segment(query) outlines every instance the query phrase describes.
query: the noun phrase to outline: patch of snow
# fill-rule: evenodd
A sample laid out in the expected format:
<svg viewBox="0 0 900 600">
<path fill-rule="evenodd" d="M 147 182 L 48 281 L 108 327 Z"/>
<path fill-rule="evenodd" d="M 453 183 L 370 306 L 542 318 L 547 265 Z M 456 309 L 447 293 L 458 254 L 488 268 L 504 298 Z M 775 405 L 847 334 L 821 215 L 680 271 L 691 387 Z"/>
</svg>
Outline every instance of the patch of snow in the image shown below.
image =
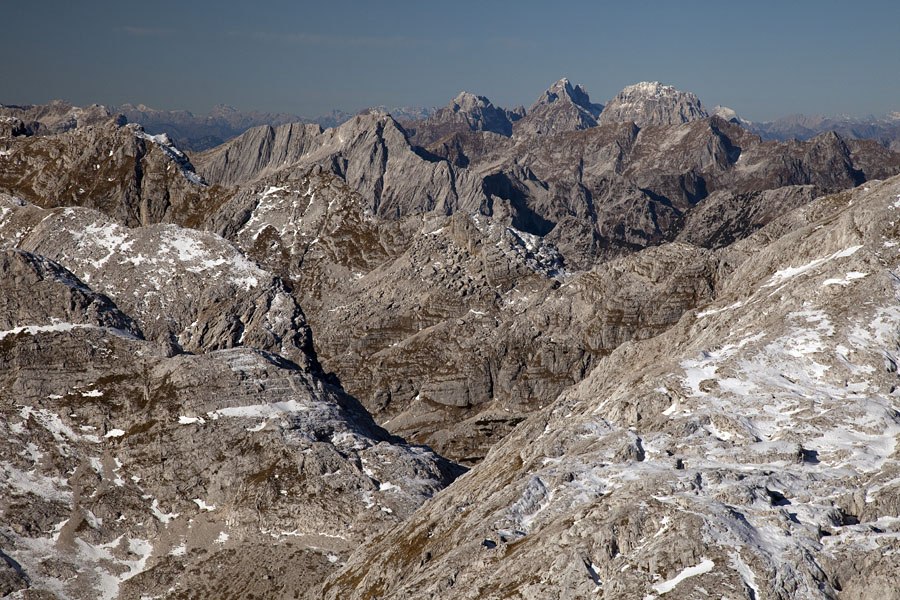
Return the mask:
<svg viewBox="0 0 900 600">
<path fill-rule="evenodd" d="M 826 280 L 822 283 L 822 287 L 833 285 L 847 286 L 854 280 L 860 279 L 865 277 L 869 274 L 855 271 L 851 271 L 846 274 L 845 279 L 837 279 L 831 278 Z"/>
<path fill-rule="evenodd" d="M 171 521 L 179 516 L 179 513 L 172 512 L 170 513 L 165 513 L 161 511 L 159 507 L 159 503 L 158 499 L 154 498 L 150 508 L 152 515 L 164 524 L 168 524 Z"/>
<path fill-rule="evenodd" d="M 851 256 L 863 246 L 861 245 L 856 245 L 836 252 L 829 256 L 815 259 L 804 265 L 797 267 L 789 267 L 777 271 L 763 287 L 772 287 L 796 276 L 804 273 L 824 263 L 837 258 L 842 258 Z"/>
<path fill-rule="evenodd" d="M 658 584 L 652 586 L 657 593 L 661 595 L 668 593 L 678 585 L 682 581 L 688 578 L 704 574 L 709 572 L 713 569 L 715 565 L 714 561 L 705 558 L 702 562 L 695 566 L 686 568 L 673 578 Z"/>
<path fill-rule="evenodd" d="M 62 322 L 57 322 L 50 325 L 39 325 L 21 326 L 5 331 L 0 331 L 0 340 L 9 335 L 16 335 L 23 332 L 32 335 L 43 332 L 67 332 L 81 328 L 95 328 L 94 326 L 82 324 L 77 324 Z"/>
<path fill-rule="evenodd" d="M 206 504 L 203 500 L 199 498 L 192 499 L 198 506 L 201 510 L 210 511 L 214 511 L 217 507 L 214 505 L 210 505 Z"/>
<path fill-rule="evenodd" d="M 285 401 L 266 404 L 224 408 L 206 413 L 209 417 L 214 419 L 222 417 L 253 418 L 269 418 L 291 413 L 308 411 L 310 407 L 294 399 Z"/>
<path fill-rule="evenodd" d="M 401 490 L 399 489 L 402 489 L 398 486 L 392 483 L 388 482 L 382 482 L 379 487 L 379 491 Z"/>
<path fill-rule="evenodd" d="M 720 313 L 725 311 L 734 309 L 739 308 L 744 305 L 742 301 L 738 301 L 728 306 L 716 309 L 711 309 L 698 313 L 696 317 L 700 318 Z"/>
</svg>

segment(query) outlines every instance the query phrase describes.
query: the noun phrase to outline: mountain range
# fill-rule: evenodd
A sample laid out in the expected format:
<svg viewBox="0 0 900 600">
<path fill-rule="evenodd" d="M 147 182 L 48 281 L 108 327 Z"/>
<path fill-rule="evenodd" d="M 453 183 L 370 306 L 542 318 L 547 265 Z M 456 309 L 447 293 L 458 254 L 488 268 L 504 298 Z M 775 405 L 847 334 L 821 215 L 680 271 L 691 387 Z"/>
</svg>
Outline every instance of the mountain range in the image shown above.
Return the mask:
<svg viewBox="0 0 900 600">
<path fill-rule="evenodd" d="M 180 147 L 179 134 L 153 130 L 102 106 L 2 107 L 0 128 L 0 594 L 15 598 L 584 598 L 895 598 L 899 589 L 900 489 L 898 380 L 900 154 L 881 141 L 825 132 L 807 140 L 765 141 L 732 111 L 706 108 L 695 95 L 653 82 L 630 86 L 604 105 L 593 103 L 583 87 L 562 78 L 528 106 L 509 110 L 467 91 L 434 112 L 368 110 L 330 126 L 220 110 L 216 127 L 245 131 L 201 152 Z"/>
<path fill-rule="evenodd" d="M 753 122 L 745 120 L 730 108 L 717 106 L 709 112 L 695 95 L 658 82 L 642 82 L 625 88 L 609 102 L 606 114 L 600 119 L 604 104 L 593 104 L 582 85 L 573 86 L 566 77 L 549 87 L 527 110 L 522 106 L 512 109 L 494 106 L 487 97 L 464 92 L 443 108 L 378 106 L 361 111 L 389 113 L 407 129 L 412 139 L 419 145 L 427 145 L 456 130 L 475 129 L 510 135 L 513 124 L 528 115 L 517 127 L 518 131 L 530 133 L 554 133 L 559 130 L 582 129 L 604 123 L 634 120 L 639 124 L 671 124 L 716 115 L 739 124 L 767 141 L 808 140 L 821 134 L 834 131 L 846 139 L 874 139 L 895 151 L 900 151 L 900 112 L 894 111 L 882 117 L 856 117 L 795 114 L 770 121 Z M 121 113 L 125 121 L 141 124 L 149 134 L 167 134 L 180 148 L 191 151 L 203 151 L 223 143 L 253 127 L 263 125 L 277 126 L 289 123 L 319 124 L 324 128 L 335 127 L 352 118 L 354 113 L 336 109 L 315 118 L 303 117 L 293 114 L 238 110 L 227 105 L 216 105 L 207 115 L 198 116 L 184 110 L 160 110 L 138 105 L 75 107 L 60 100 L 47 105 L 0 105 L 0 116 L 17 117 L 32 134 L 53 133 Z M 416 137 L 417 127 L 424 127 L 429 137 Z"/>
</svg>

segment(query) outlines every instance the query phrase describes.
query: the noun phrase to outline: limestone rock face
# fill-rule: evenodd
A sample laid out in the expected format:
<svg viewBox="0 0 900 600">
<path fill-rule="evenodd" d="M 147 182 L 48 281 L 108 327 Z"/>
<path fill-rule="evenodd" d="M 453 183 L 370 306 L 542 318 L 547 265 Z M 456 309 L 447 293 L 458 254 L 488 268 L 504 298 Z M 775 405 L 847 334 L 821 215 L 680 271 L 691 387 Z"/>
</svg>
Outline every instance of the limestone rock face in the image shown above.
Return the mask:
<svg viewBox="0 0 900 600">
<path fill-rule="evenodd" d="M 337 175 L 366 199 L 368 209 L 381 217 L 392 218 L 432 211 L 448 214 L 459 210 L 485 211 L 489 201 L 483 191 L 480 179 L 467 171 L 455 169 L 448 162 L 414 149 L 407 140 L 406 133 L 389 115 L 372 113 L 358 116 L 338 127 L 321 132 L 310 128 L 290 125 L 275 129 L 254 129 L 224 145 L 196 157 L 199 171 L 208 181 L 225 185 L 253 182 L 286 167 L 304 171 L 317 167 Z"/>
<path fill-rule="evenodd" d="M 27 135 L 28 131 L 23 121 L 16 117 L 5 115 L 0 115 L 0 139 Z"/>
<path fill-rule="evenodd" d="M 568 79 L 564 78 L 555 83 L 538 98 L 528 109 L 524 118 L 515 124 L 514 130 L 517 136 L 526 135 L 546 135 L 564 131 L 574 131 L 596 126 L 597 118 L 603 109 L 603 105 L 591 103 L 589 96 L 581 85 L 572 86 Z"/>
<path fill-rule="evenodd" d="M 128 226 L 151 224 L 167 220 L 189 222 L 194 211 L 215 202 L 218 190 L 210 190 L 195 172 L 189 159 L 164 136 L 149 136 L 138 125 L 123 126 L 113 120 L 104 124 L 81 127 L 50 136 L 14 137 L 6 143 L 7 149 L 0 153 L 0 190 L 47 208 L 62 206 L 82 206 L 99 210 Z"/>
<path fill-rule="evenodd" d="M 553 239 L 571 267 L 583 268 L 677 236 L 691 210 L 701 210 L 706 198 L 720 190 L 735 194 L 751 194 L 793 185 L 812 185 L 825 194 L 857 185 L 868 179 L 888 177 L 900 171 L 900 157 L 874 141 L 846 140 L 830 133 L 807 142 L 765 143 L 738 125 L 715 117 L 677 125 L 639 127 L 628 122 L 603 125 L 582 131 L 509 140 L 476 133 L 459 135 L 429 149 L 483 176 L 487 193 L 508 203 L 516 228 Z M 768 219 L 791 208 L 779 208 L 776 196 L 771 196 L 772 210 Z"/>
<path fill-rule="evenodd" d="M 0 280 L 5 288 L 0 300 L 0 331 L 12 331 L 26 323 L 27 327 L 52 328 L 61 323 L 68 323 L 80 325 L 94 325 L 123 331 L 138 337 L 143 335 L 133 320 L 120 312 L 108 298 L 92 291 L 62 266 L 42 256 L 17 249 L 4 249 L 0 255 Z"/>
<path fill-rule="evenodd" d="M 520 425 L 476 467 L 384 539 L 364 546 L 324 587 L 327 598 L 471 597 L 473 590 L 483 597 L 559 598 L 710 597 L 770 598 L 893 597 L 897 590 L 898 462 L 895 446 L 900 427 L 897 404 L 896 335 L 900 320 L 896 271 L 900 265 L 896 214 L 900 181 L 896 178 L 848 193 L 824 197 L 772 223 L 733 247 L 744 259 L 723 282 L 716 302 L 685 314 L 674 328 L 650 340 L 623 344 L 601 362 L 586 379 Z M 783 221 L 808 225 L 785 229 Z"/>
<path fill-rule="evenodd" d="M 0 526 L 3 541 L 0 590 L 50 598 L 121 598 L 203 596 L 230 598 L 257 596 L 314 597 L 315 586 L 365 539 L 394 525 L 461 472 L 460 468 L 425 448 L 409 446 L 379 427 L 357 401 L 323 379 L 308 340 L 306 324 L 281 281 L 251 264 L 218 236 L 165 225 L 130 230 L 91 210 L 78 208 L 46 210 L 6 197 L 0 205 L 0 238 L 7 247 L 0 255 Z M 160 338 L 158 322 L 184 325 L 195 319 L 177 339 L 197 354 L 180 354 L 178 344 L 143 339 L 145 332 Z M 237 340 L 215 329 L 237 317 L 245 332 Z M 54 252 L 71 270 L 33 251 Z M 265 345 L 292 359 L 259 349 Z"/>
<path fill-rule="evenodd" d="M 626 121 L 632 121 L 639 125 L 672 125 L 705 118 L 709 116 L 701 101 L 692 93 L 679 91 L 672 86 L 663 85 L 658 82 L 641 82 L 624 88 L 607 104 L 598 118 L 598 124 Z"/>
<path fill-rule="evenodd" d="M 623 122 L 550 135 L 509 137 L 483 131 L 456 133 L 425 150 L 412 146 L 405 132 L 389 116 L 372 112 L 330 130 L 298 125 L 257 129 L 193 159 L 212 186 L 191 183 L 169 139 L 128 128 L 110 128 L 103 138 L 146 144 L 160 159 L 154 172 L 170 169 L 196 196 L 176 193 L 138 204 L 142 222 L 172 221 L 217 232 L 275 277 L 235 272 L 244 258 L 209 238 L 158 224 L 129 232 L 108 221 L 55 214 L 24 247 L 54 258 L 95 285 L 136 318 L 146 337 L 199 353 L 248 344 L 302 362 L 310 355 L 310 327 L 321 332 L 317 348 L 325 367 L 392 431 L 434 446 L 455 459 L 474 464 L 525 415 L 583 377 L 599 358 L 623 341 L 660 331 L 697 303 L 714 296 L 718 278 L 730 268 L 730 261 L 694 257 L 671 261 L 675 273 L 687 274 L 686 265 L 696 258 L 702 274 L 671 309 L 659 297 L 671 290 L 651 284 L 647 297 L 622 299 L 623 324 L 617 333 L 569 334 L 586 324 L 582 316 L 560 319 L 529 304 L 537 298 L 565 314 L 580 311 L 578 301 L 561 295 L 569 278 L 676 238 L 716 249 L 744 236 L 812 197 L 900 171 L 900 158 L 875 142 L 862 142 L 829 135 L 808 142 L 766 143 L 737 125 L 716 117 L 677 125 L 640 127 Z M 580 88 L 564 83 L 551 89 L 537 107 L 585 100 Z M 119 191 L 98 207 L 122 223 L 135 224 L 121 209 L 135 204 Z M 91 258 L 87 266 L 72 266 L 59 251 L 72 246 Z M 36 228 L 34 208 L 17 207 L 17 220 Z M 182 280 L 170 280 L 172 261 L 188 268 Z M 90 237 L 52 233 L 70 228 L 88 228 Z M 472 108 L 481 102 L 463 95 L 457 104 Z M 528 329 L 519 324 L 520 312 L 530 315 Z M 106 238 L 123 242 L 105 247 Z"/>
<path fill-rule="evenodd" d="M 245 345 L 280 354 L 306 368 L 315 370 L 319 368 L 313 358 L 311 336 L 302 311 L 290 290 L 283 281 L 258 267 L 219 236 L 169 225 L 157 225 L 129 230 L 96 211 L 78 208 L 46 211 L 0 199 L 0 209 L 4 209 L 0 224 L 3 239 L 13 241 L 17 247 L 51 258 L 76 273 L 78 277 L 109 297 L 136 319 L 146 337 L 190 352 L 202 352 Z"/>
<path fill-rule="evenodd" d="M 321 126 L 293 123 L 277 127 L 267 126 L 254 127 L 227 143 L 198 155 L 196 159 L 201 172 L 208 181 L 228 186 L 241 182 L 250 181 L 286 165 L 295 162 L 316 147 L 316 141 L 323 131 Z"/>
<path fill-rule="evenodd" d="M 512 134 L 513 123 L 521 118 L 521 114 L 494 106 L 488 98 L 466 92 L 462 92 L 445 107 L 439 109 L 422 121 L 404 121 L 403 126 L 413 143 L 424 147 L 452 133 L 471 131 L 487 131 L 508 137 Z"/>
<path fill-rule="evenodd" d="M 74 327 L 70 332 L 29 327 L 0 339 L 0 410 L 3 414 L 2 499 L 4 550 L 21 567 L 34 591 L 59 590 L 75 598 L 160 596 L 177 597 L 186 593 L 231 598 L 278 594 L 307 596 L 312 586 L 364 538 L 397 522 L 452 478 L 453 470 L 427 450 L 398 445 L 344 394 L 269 354 L 243 348 L 166 359 L 158 346 L 103 327 Z M 287 565 L 295 561 L 305 568 L 286 572 Z M 264 548 L 267 561 L 257 559 Z"/>
<path fill-rule="evenodd" d="M 104 124 L 114 117 L 114 113 L 104 106 L 96 104 L 85 107 L 77 107 L 61 101 L 57 100 L 45 105 L 0 105 L 0 118 L 9 117 L 17 119 L 23 125 L 22 132 L 15 135 L 54 135 L 74 129 Z"/>
<path fill-rule="evenodd" d="M 584 273 L 567 273 L 560 254 L 551 243 L 502 223 L 501 216 L 412 216 L 399 220 L 383 220 L 367 210 L 364 201 L 335 176 L 319 171 L 302 176 L 294 170 L 260 186 L 255 194 L 237 195 L 215 220 L 223 225 L 221 231 L 252 257 L 293 282 L 317 340 L 316 349 L 325 369 L 337 375 L 345 389 L 360 399 L 380 423 L 413 441 L 425 443 L 456 460 L 479 461 L 491 444 L 530 411 L 583 377 L 596 361 L 623 341 L 654 335 L 676 321 L 681 313 L 712 297 L 720 267 L 708 251 L 684 245 L 653 249 Z"/>
<path fill-rule="evenodd" d="M 527 110 L 505 111 L 470 93 L 409 126 L 374 108 L 331 129 L 301 124 L 260 127 L 202 154 L 187 154 L 168 136 L 109 119 L 49 129 L 54 113 L 9 113 L 0 123 L 0 593 L 19 598 L 345 597 L 695 598 L 884 598 L 897 589 L 897 435 L 898 229 L 900 156 L 880 143 L 827 133 L 807 141 L 765 142 L 729 117 L 699 118 L 702 104 L 657 86 L 640 86 L 612 109 L 651 117 L 597 124 L 599 111 L 581 87 L 562 79 Z M 435 452 L 473 468 L 445 489 L 464 470 Z"/>
<path fill-rule="evenodd" d="M 718 281 L 733 268 L 732 260 L 681 247 L 630 258 L 636 251 L 677 238 L 714 249 L 725 247 L 813 197 L 900 169 L 900 160 L 875 143 L 849 142 L 833 136 L 801 144 L 766 144 L 737 125 L 715 118 L 678 125 L 644 127 L 621 123 L 550 136 L 510 139 L 486 131 L 455 134 L 429 149 L 436 154 L 447 150 L 448 171 L 481 177 L 489 214 L 446 213 L 444 209 L 387 213 L 375 210 L 372 191 L 322 164 L 308 166 L 319 150 L 246 184 L 207 219 L 207 226 L 232 241 L 254 260 L 293 284 L 317 339 L 317 351 L 324 366 L 390 430 L 472 465 L 523 417 L 584 376 L 600 358 L 625 341 L 659 333 L 700 302 L 716 296 Z M 660 261 L 671 279 L 641 271 L 648 260 Z M 351 154 L 357 138 L 345 136 L 344 143 Z M 409 145 L 396 140 L 399 150 L 408 153 Z"/>
<path fill-rule="evenodd" d="M 678 240 L 705 247 L 716 248 L 725 247 L 741 238 L 746 237 L 790 210 L 805 205 L 823 194 L 821 189 L 812 185 L 799 185 L 746 193 L 735 193 L 725 190 L 714 192 L 701 203 L 686 213 L 683 225 L 677 236 Z"/>
</svg>

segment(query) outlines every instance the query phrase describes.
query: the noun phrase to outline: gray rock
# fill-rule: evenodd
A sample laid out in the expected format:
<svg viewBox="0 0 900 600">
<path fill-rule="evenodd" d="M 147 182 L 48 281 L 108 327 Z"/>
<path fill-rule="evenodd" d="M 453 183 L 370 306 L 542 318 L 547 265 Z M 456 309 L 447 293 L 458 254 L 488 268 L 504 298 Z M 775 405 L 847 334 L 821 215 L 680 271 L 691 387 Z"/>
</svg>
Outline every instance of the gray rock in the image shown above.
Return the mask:
<svg viewBox="0 0 900 600">
<path fill-rule="evenodd" d="M 19 135 L 54 135 L 74 129 L 106 124 L 111 119 L 119 119 L 107 107 L 96 104 L 85 107 L 77 107 L 59 100 L 55 100 L 47 105 L 0 105 L 0 116 L 17 118 L 24 126 L 24 131 Z"/>
<path fill-rule="evenodd" d="M 284 126 L 275 130 L 255 129 L 218 148 L 196 157 L 198 169 L 208 181 L 228 185 L 236 183 L 256 183 L 259 179 L 285 168 L 304 171 L 317 167 L 339 176 L 365 199 L 368 209 L 378 216 L 393 218 L 433 211 L 449 214 L 460 210 L 485 212 L 490 201 L 485 195 L 479 178 L 464 170 L 457 170 L 445 161 L 416 150 L 409 143 L 403 130 L 389 115 L 367 114 L 358 116 L 338 127 L 321 132 L 309 127 Z"/>
<path fill-rule="evenodd" d="M 25 323 L 30 327 L 46 328 L 65 327 L 69 324 L 78 325 L 93 325 L 120 330 L 142 338 L 141 331 L 131 318 L 121 313 L 109 299 L 92 291 L 66 269 L 42 256 L 16 249 L 8 249 L 0 253 L 0 275 L 5 289 L 0 297 L 0 330 L 7 331 L 13 330 Z"/>
<path fill-rule="evenodd" d="M 641 82 L 626 87 L 615 96 L 604 108 L 597 120 L 600 124 L 616 122 L 630 121 L 640 125 L 672 125 L 705 118 L 709 116 L 701 101 L 692 93 L 679 91 L 672 86 L 663 85 L 658 82 Z"/>
<path fill-rule="evenodd" d="M 900 262 L 895 217 L 900 178 L 841 195 L 828 196 L 778 220 L 798 223 L 816 214 L 827 216 L 792 232 L 776 221 L 741 243 L 746 258 L 724 281 L 715 303 L 684 315 L 676 326 L 653 339 L 622 344 L 583 381 L 525 421 L 468 474 L 383 539 L 366 544 L 324 585 L 325 598 L 471 597 L 474 589 L 481 597 L 578 598 L 601 593 L 605 598 L 722 596 L 748 598 L 892 597 L 895 591 L 900 508 L 896 501 L 899 464 L 893 448 L 900 421 L 896 407 L 896 329 L 900 322 L 895 271 Z"/>
<path fill-rule="evenodd" d="M 190 223 L 195 212 L 210 204 L 214 204 L 218 190 L 211 190 L 195 172 L 188 158 L 170 143 L 165 136 L 151 137 L 134 125 L 123 126 L 114 120 L 104 124 L 81 127 L 53 136 L 11 138 L 8 148 L 0 154 L 0 190 L 46 208 L 62 206 L 81 206 L 100 210 L 127 226 L 137 226 L 169 220 Z"/>
<path fill-rule="evenodd" d="M 522 119 L 515 124 L 514 129 L 516 136 L 531 135 L 547 135 L 565 131 L 574 131 L 596 126 L 598 117 L 603 109 L 603 105 L 591 103 L 588 95 L 581 85 L 572 86 L 568 79 L 564 78 L 554 84 L 547 90 L 531 105 Z"/>
<path fill-rule="evenodd" d="M 455 132 L 478 131 L 487 131 L 508 137 L 512 134 L 513 122 L 521 118 L 521 114 L 496 107 L 485 96 L 477 96 L 468 92 L 462 92 L 446 106 L 438 110 L 421 121 L 402 121 L 403 127 L 407 132 L 412 143 L 424 147 Z"/>
<path fill-rule="evenodd" d="M 31 229 L 33 208 L 0 199 L 5 214 L 0 226 L 4 240 L 13 241 L 17 247 L 49 257 L 75 272 L 80 279 L 111 298 L 124 310 L 134 317 L 147 337 L 190 352 L 203 352 L 246 345 L 277 353 L 308 369 L 319 369 L 312 348 L 311 334 L 296 299 L 283 281 L 258 267 L 217 235 L 166 224 L 130 229 L 95 211 L 78 208 L 42 212 L 39 224 Z"/>
<path fill-rule="evenodd" d="M 174 357 L 166 346 L 140 339 L 132 322 L 108 298 L 98 295 L 68 271 L 39 255 L 14 250 L 3 253 L 0 268 L 3 328 L 0 332 L 0 516 L 0 584 L 5 594 L 28 588 L 28 594 L 76 598 L 205 595 L 236 597 L 251 594 L 314 597 L 315 585 L 364 539 L 395 524 L 454 478 L 460 469 L 426 449 L 408 446 L 378 427 L 356 401 L 311 372 L 268 352 L 243 347 Z M 305 568 L 284 573 L 289 561 Z M 258 560 L 264 549 L 269 560 Z"/>
</svg>

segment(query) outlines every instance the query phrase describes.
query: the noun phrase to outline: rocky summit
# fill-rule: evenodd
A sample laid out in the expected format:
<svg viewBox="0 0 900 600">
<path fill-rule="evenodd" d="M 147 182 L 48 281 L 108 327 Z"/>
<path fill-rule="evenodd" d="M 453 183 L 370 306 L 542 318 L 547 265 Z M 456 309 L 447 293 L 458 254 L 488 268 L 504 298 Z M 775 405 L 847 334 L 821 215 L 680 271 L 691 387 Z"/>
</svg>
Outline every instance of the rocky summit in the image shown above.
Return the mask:
<svg viewBox="0 0 900 600">
<path fill-rule="evenodd" d="M 642 82 L 624 88 L 605 106 L 598 119 L 598 123 L 605 123 L 623 121 L 633 121 L 638 124 L 669 125 L 691 121 L 709 116 L 701 101 L 692 93 L 679 91 L 672 86 L 664 85 L 658 82 Z"/>
<path fill-rule="evenodd" d="M 900 597 L 898 338 L 900 330 L 900 156 L 881 133 L 823 131 L 806 139 L 774 139 L 724 106 L 708 112 L 696 96 L 656 82 L 631 85 L 603 105 L 564 77 L 526 108 L 499 108 L 486 97 L 464 91 L 439 110 L 370 110 L 317 123 L 217 106 L 204 129 L 192 115 L 136 107 L 0 105 L 0 596 L 20 599 L 337 598 L 588 598 L 663 600 L 682 598 L 880 600 Z"/>
<path fill-rule="evenodd" d="M 603 107 L 599 104 L 593 104 L 582 85 L 573 86 L 567 78 L 563 78 L 552 85 L 530 106 L 524 118 L 514 127 L 517 135 L 532 134 L 550 134 L 562 131 L 571 131 L 584 129 L 595 126 Z"/>
</svg>

